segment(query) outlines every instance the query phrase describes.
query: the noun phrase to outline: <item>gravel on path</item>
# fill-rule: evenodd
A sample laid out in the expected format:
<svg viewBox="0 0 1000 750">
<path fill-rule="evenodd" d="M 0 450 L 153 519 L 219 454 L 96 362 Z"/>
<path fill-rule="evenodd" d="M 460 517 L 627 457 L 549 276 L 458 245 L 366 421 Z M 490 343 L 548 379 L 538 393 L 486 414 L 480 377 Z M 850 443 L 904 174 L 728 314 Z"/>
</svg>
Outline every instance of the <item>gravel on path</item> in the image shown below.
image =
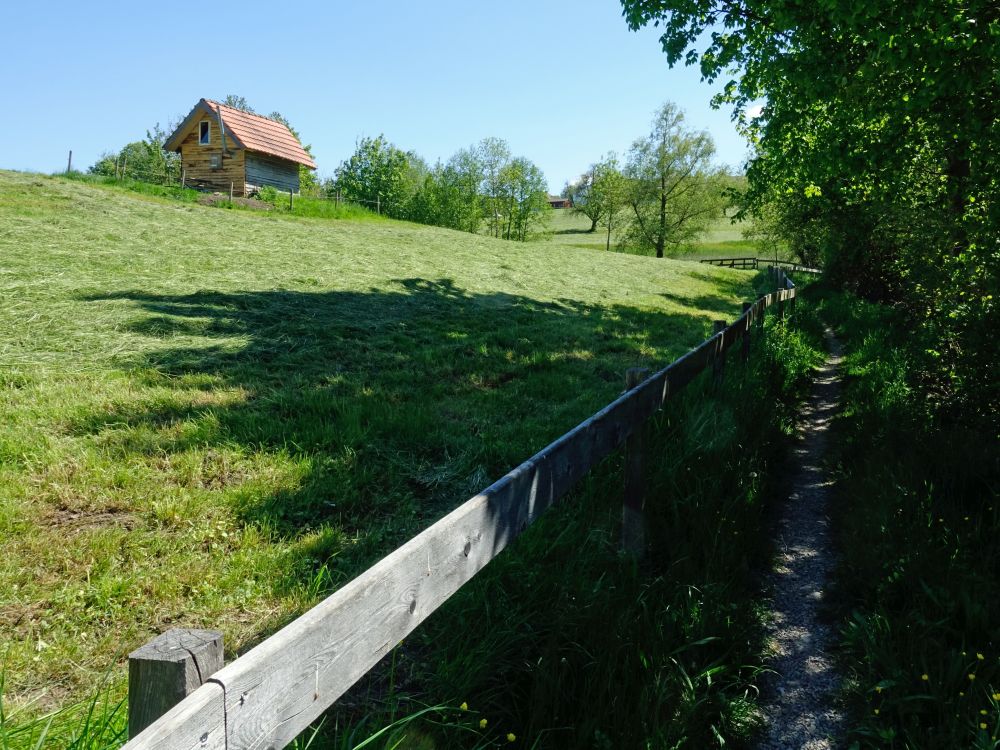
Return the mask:
<svg viewBox="0 0 1000 750">
<path fill-rule="evenodd" d="M 773 595 L 767 642 L 772 658 L 770 665 L 777 674 L 762 709 L 768 725 L 759 750 L 829 750 L 839 746 L 838 739 L 843 736 L 844 715 L 833 703 L 841 679 L 827 650 L 833 641 L 831 630 L 820 618 L 825 586 L 835 563 L 829 529 L 830 482 L 823 464 L 831 422 L 840 404 L 839 367 L 842 349 L 830 330 L 826 330 L 829 357 L 818 373 L 800 424 L 800 440 L 796 448 L 789 483 L 789 495 L 778 520 L 777 556 L 767 582 Z"/>
</svg>

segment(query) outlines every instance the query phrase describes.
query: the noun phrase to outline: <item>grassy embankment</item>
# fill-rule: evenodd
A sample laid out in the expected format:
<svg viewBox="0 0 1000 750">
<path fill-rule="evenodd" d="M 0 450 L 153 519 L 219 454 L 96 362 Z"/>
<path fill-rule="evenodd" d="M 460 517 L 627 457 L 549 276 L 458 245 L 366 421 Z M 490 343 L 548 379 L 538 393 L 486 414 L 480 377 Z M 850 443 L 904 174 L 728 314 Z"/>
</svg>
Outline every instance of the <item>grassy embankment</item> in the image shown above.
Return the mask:
<svg viewBox="0 0 1000 750">
<path fill-rule="evenodd" d="M 753 290 L 742 272 L 535 244 L 523 245 L 388 221 L 332 221 L 216 209 L 36 175 L 0 173 L 0 277 L 6 302 L 0 309 L 0 393 L 6 425 L 0 441 L 0 633 L 6 645 L 0 747 L 32 747 L 41 726 L 29 718 L 87 697 L 104 677 L 109 684 L 87 732 L 79 710 L 64 710 L 49 730 L 48 747 L 114 747 L 122 728 L 123 656 L 157 631 L 178 625 L 222 628 L 232 658 L 619 393 L 627 366 L 664 364 L 706 336 L 714 317 L 734 315 Z M 570 501 L 445 608 L 383 670 L 328 723 L 332 740 L 342 746 L 423 703 L 471 705 L 470 713 L 406 726 L 446 746 L 486 746 L 512 730 L 529 747 L 567 746 L 582 741 L 622 746 L 747 734 L 751 725 L 757 623 L 750 572 L 763 546 L 731 543 L 755 535 L 762 510 L 760 473 L 774 445 L 777 398 L 803 373 L 795 337 L 775 334 L 758 350 L 750 379 L 736 367 L 721 397 L 693 393 L 666 412 L 655 432 L 668 448 L 655 466 L 652 562 L 639 571 L 614 552 L 621 468 L 612 459 Z M 704 465 L 724 469 L 705 478 Z"/>
<path fill-rule="evenodd" d="M 846 347 L 844 412 L 836 421 L 831 460 L 836 468 L 838 499 L 835 520 L 842 559 L 836 578 L 833 605 L 841 620 L 844 664 L 848 679 L 846 696 L 853 715 L 852 740 L 862 747 L 938 748 L 997 748 L 1000 734 L 1000 599 L 996 594 L 1000 560 L 1000 477 L 996 431 L 970 429 L 967 419 L 955 420 L 933 409 L 916 367 L 920 333 L 901 311 L 816 287 L 810 307 L 815 329 L 820 317 L 834 326 Z"/>
<path fill-rule="evenodd" d="M 185 203 L 195 203 L 227 209 L 237 209 L 247 208 L 244 199 L 237 198 L 232 203 L 223 194 L 209 194 L 177 185 L 167 185 L 132 178 L 120 180 L 113 177 L 77 172 L 73 172 L 65 176 L 74 181 L 152 197 L 164 198 Z M 304 196 L 295 196 L 290 206 L 287 193 L 275 196 L 271 210 L 280 215 L 315 218 L 381 221 L 386 219 L 358 205 Z M 253 202 L 262 205 L 262 200 Z"/>
</svg>

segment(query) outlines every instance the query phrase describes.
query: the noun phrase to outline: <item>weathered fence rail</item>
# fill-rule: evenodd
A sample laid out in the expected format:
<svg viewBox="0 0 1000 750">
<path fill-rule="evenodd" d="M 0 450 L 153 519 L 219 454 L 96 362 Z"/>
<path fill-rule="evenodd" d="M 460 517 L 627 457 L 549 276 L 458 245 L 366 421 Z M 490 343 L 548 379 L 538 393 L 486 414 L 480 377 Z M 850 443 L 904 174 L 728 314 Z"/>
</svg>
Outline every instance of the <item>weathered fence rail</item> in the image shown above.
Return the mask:
<svg viewBox="0 0 1000 750">
<path fill-rule="evenodd" d="M 722 258 L 703 259 L 700 262 L 724 267 L 757 270 L 759 263 L 759 259 L 754 256 L 746 256 L 744 257 Z"/>
<path fill-rule="evenodd" d="M 779 289 L 744 305 L 743 315 L 686 354 L 647 378 L 633 372 L 625 393 L 406 543 L 249 652 L 210 675 L 200 673 L 201 685 L 127 743 L 125 750 L 275 750 L 290 743 L 397 644 L 504 549 L 596 465 L 628 439 L 673 396 L 707 368 L 719 376 L 728 349 L 739 342 L 746 357 L 753 323 L 762 321 L 767 308 L 777 304 L 781 315 L 786 301 L 794 302 L 795 288 L 782 270 L 772 269 Z M 625 497 L 626 545 L 642 544 L 642 488 L 634 484 Z M 142 687 L 130 685 L 130 695 L 143 695 Z M 633 459 L 639 446 L 630 442 Z"/>
<path fill-rule="evenodd" d="M 783 268 L 790 272 L 797 272 L 813 274 L 819 274 L 822 270 L 789 261 L 771 260 L 750 256 L 740 256 L 742 257 L 701 259 L 702 263 L 732 268 L 756 270 L 763 266 L 774 266 Z"/>
</svg>

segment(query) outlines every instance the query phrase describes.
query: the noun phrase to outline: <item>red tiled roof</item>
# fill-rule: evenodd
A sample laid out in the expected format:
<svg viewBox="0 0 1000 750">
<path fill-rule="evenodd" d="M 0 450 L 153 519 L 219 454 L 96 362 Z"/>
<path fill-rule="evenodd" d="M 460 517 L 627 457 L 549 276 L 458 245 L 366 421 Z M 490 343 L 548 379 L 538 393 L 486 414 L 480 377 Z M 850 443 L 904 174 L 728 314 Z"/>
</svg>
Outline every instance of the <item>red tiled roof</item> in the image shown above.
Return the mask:
<svg viewBox="0 0 1000 750">
<path fill-rule="evenodd" d="M 228 138 L 234 141 L 239 147 L 289 160 L 316 169 L 316 164 L 287 126 L 277 121 L 258 115 L 245 112 L 211 100 L 201 99 L 164 144 L 164 149 L 170 151 L 179 151 L 182 140 L 189 132 L 199 118 L 208 115 L 216 119 L 220 112 Z"/>
<path fill-rule="evenodd" d="M 259 115 L 253 114 L 210 100 L 204 99 L 205 104 L 216 114 L 221 111 L 224 129 L 248 150 L 260 152 L 296 162 L 315 169 L 316 164 L 289 129 L 284 124 Z"/>
</svg>

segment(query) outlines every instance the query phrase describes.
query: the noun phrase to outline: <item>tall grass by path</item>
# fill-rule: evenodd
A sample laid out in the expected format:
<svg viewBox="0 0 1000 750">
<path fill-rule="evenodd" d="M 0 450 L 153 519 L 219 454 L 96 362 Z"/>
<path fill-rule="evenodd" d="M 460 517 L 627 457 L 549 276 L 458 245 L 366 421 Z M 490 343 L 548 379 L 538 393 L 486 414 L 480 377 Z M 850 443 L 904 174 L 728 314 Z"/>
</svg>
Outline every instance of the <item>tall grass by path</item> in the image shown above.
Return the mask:
<svg viewBox="0 0 1000 750">
<path fill-rule="evenodd" d="M 1000 562 L 1000 474 L 996 430 L 977 429 L 931 409 L 916 374 L 914 345 L 919 345 L 919 333 L 901 312 L 817 287 L 812 308 L 834 325 L 846 348 L 843 416 L 834 424 L 838 496 L 835 520 L 842 562 L 836 578 L 835 601 L 843 627 L 843 661 L 850 678 L 846 696 L 853 713 L 855 747 L 1000 748 L 1000 598 L 996 595 Z"/>
<path fill-rule="evenodd" d="M 794 409 L 818 354 L 799 332 L 770 324 L 766 341 L 756 342 L 753 360 L 745 369 L 734 357 L 721 390 L 703 378 L 674 400 L 648 428 L 648 512 L 651 555 L 639 565 L 618 553 L 622 476 L 621 456 L 613 457 L 586 478 L 579 489 L 546 516 L 406 640 L 393 657 L 394 690 L 377 678 L 358 687 L 334 710 L 324 739 L 336 747 L 358 726 L 379 726 L 407 707 L 433 703 L 466 704 L 487 720 L 495 747 L 511 732 L 523 746 L 538 748 L 593 747 L 701 747 L 749 743 L 756 729 L 756 682 L 763 669 L 759 571 L 769 558 L 768 500 L 774 493 L 772 469 L 781 456 L 794 419 Z M 405 748 L 468 748 L 464 731 L 430 721 L 415 721 L 392 735 Z"/>
<path fill-rule="evenodd" d="M 123 696 L 122 656 L 160 630 L 176 626 L 220 627 L 232 658 L 616 395 L 626 367 L 668 362 L 705 337 L 715 316 L 734 317 L 753 291 L 742 272 L 485 238 L 384 220 L 358 222 L 214 209 L 162 195 L 144 195 L 87 182 L 3 172 L 0 184 L 0 400 L 7 426 L 0 438 L 0 531 L 6 543 L 0 563 L 0 634 L 9 645 L 4 704 L 23 719 L 86 699 L 97 677 L 110 669 L 109 696 Z"/>
</svg>

